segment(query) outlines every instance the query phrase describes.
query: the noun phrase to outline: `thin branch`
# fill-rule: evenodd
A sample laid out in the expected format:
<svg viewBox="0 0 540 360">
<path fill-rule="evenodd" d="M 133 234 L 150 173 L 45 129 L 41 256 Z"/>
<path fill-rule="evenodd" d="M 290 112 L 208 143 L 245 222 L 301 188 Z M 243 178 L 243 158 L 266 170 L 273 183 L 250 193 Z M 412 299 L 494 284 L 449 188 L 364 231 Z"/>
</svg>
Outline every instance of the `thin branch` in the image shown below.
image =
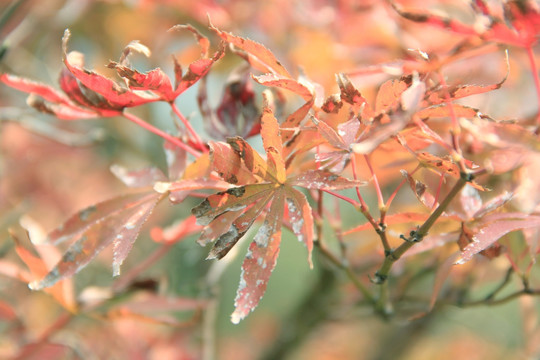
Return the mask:
<svg viewBox="0 0 540 360">
<path fill-rule="evenodd" d="M 319 249 L 322 255 L 328 260 L 338 267 L 344 270 L 347 275 L 352 282 L 355 286 L 363 295 L 366 300 L 371 303 L 375 305 L 376 300 L 364 284 L 359 280 L 357 276 L 351 268 L 347 263 L 339 259 L 330 251 L 323 245 L 317 241 L 315 244 Z"/>
<path fill-rule="evenodd" d="M 509 302 L 515 299 L 525 295 L 536 296 L 540 296 L 540 289 L 532 290 L 523 289 L 518 291 L 517 291 L 498 299 L 488 299 L 486 298 L 478 300 L 466 302 L 462 302 L 454 305 L 464 308 L 466 307 L 481 306 L 486 306 L 501 305 Z M 446 305 L 448 303 L 442 302 Z"/>
<path fill-rule="evenodd" d="M 514 271 L 513 267 L 510 267 L 507 271 L 507 272 L 504 279 L 503 280 L 491 293 L 486 296 L 485 300 L 490 301 L 495 298 L 495 296 L 509 284 L 511 279 L 511 275 L 515 272 Z"/>
<path fill-rule="evenodd" d="M 462 189 L 465 185 L 470 180 L 468 174 L 462 174 L 454 186 L 450 191 L 445 198 L 433 212 L 427 220 L 416 230 L 410 231 L 410 237 L 401 236 L 405 241 L 397 248 L 392 251 L 386 256 L 384 261 L 379 270 L 375 274 L 374 283 L 381 284 L 385 282 L 394 263 L 407 251 L 416 243 L 422 241 L 436 221 L 442 214 L 454 198 Z"/>
</svg>

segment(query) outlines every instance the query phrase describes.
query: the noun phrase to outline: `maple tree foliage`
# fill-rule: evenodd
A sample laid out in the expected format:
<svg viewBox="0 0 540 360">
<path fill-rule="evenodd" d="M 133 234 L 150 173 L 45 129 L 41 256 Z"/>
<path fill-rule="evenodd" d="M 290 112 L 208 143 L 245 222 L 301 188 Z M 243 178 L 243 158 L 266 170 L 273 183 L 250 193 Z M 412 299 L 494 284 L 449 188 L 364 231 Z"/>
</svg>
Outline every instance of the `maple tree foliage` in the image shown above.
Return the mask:
<svg viewBox="0 0 540 360">
<path fill-rule="evenodd" d="M 138 276 L 187 238 L 197 234 L 197 244 L 210 247 L 205 258 L 212 264 L 206 280 L 210 289 L 235 256 L 243 241 L 248 242 L 230 320 L 237 325 L 256 308 L 267 291 L 280 252 L 283 235 L 289 232 L 305 246 L 308 266 L 322 274 L 343 272 L 356 295 L 343 303 L 347 309 L 365 305 L 385 320 L 398 314 L 417 319 L 446 305 L 471 306 L 504 303 L 518 297 L 540 294 L 534 280 L 540 246 L 540 214 L 539 179 L 535 172 L 540 162 L 540 84 L 537 49 L 540 32 L 540 10 L 534 1 L 507 1 L 502 4 L 474 0 L 466 10 L 474 19 L 471 23 L 397 1 L 368 4 L 360 13 L 373 11 L 408 34 L 399 40 L 374 39 L 374 48 L 395 45 L 395 51 L 371 64 L 347 62 L 327 77 L 308 70 L 297 70 L 294 56 L 280 53 L 221 24 L 232 15 L 210 1 L 199 6 L 209 12 L 208 26 L 168 25 L 168 34 L 174 37 L 191 36 L 188 51 L 172 56 L 172 71 L 157 66 L 143 72 L 131 62 L 135 52 L 144 55 L 145 62 L 154 58 L 149 48 L 135 39 L 124 48 L 118 61 L 109 61 L 106 67 L 117 79 L 86 68 L 84 54 L 68 50 L 71 32 L 66 29 L 59 45 L 63 65 L 58 81 L 59 89 L 24 77 L 19 67 L 0 73 L 0 83 L 28 94 L 27 105 L 61 121 L 40 133 L 54 141 L 79 119 L 125 118 L 162 139 L 164 163 L 133 170 L 114 163 L 109 170 L 124 186 L 122 193 L 99 201 L 95 198 L 45 235 L 39 221 L 25 213 L 9 232 L 16 257 L 0 260 L 0 273 L 37 291 L 43 290 L 70 313 L 56 325 L 65 327 L 71 316 L 111 306 L 107 317 L 124 316 L 181 327 L 193 325 L 147 313 L 149 309 L 193 312 L 193 324 L 211 313 L 212 294 L 206 299 L 179 296 L 172 299 L 157 292 L 156 280 L 138 281 Z M 322 14 L 308 6 L 313 28 L 331 26 L 334 45 L 316 43 L 317 52 L 356 58 L 344 25 L 355 23 L 359 30 L 371 25 L 357 20 L 344 3 L 331 12 L 337 21 L 330 26 L 316 19 Z M 520 77 L 530 77 L 538 102 L 534 111 L 523 111 L 510 119 L 497 113 L 496 95 L 518 86 Z M 110 247 L 114 283 L 105 290 L 90 286 L 75 294 L 76 274 L 100 257 L 106 258 Z M 496 289 L 480 301 L 467 284 L 475 282 L 474 266 L 508 270 Z M 455 37 L 455 42 L 410 50 L 416 25 Z M 175 130 L 168 132 L 138 114 L 162 105 L 169 108 Z M 411 285 L 423 267 L 433 280 L 425 298 L 412 294 Z M 135 252 L 137 238 L 151 239 L 158 250 L 148 255 Z M 488 69 L 476 77 L 464 70 L 463 62 L 481 63 L 489 59 Z M 192 101 L 199 113 L 183 116 L 182 101 Z M 18 315 L 0 301 L 0 315 L 13 320 Z M 115 304 L 115 296 L 132 291 L 139 295 Z M 507 294 L 503 291 L 513 276 L 517 291 Z M 34 350 L 22 347 L 17 358 L 23 358 Z M 407 313 L 407 301 L 415 303 L 414 313 Z M 528 69 L 513 70 L 521 62 L 528 64 Z M 19 173 L 30 182 L 35 173 Z M 324 291 L 315 287 L 316 297 L 324 298 Z M 449 14 L 465 8 L 448 6 Z M 6 107 L 6 115 L 22 113 Z M 226 77 L 219 71 L 228 65 Z"/>
<path fill-rule="evenodd" d="M 264 292 L 271 273 L 275 266 L 278 255 L 285 206 L 294 233 L 306 246 L 309 254 L 308 259 L 311 267 L 311 254 L 313 247 L 313 221 L 312 210 L 304 194 L 292 187 L 297 186 L 308 189 L 327 190 L 339 190 L 361 185 L 361 183 L 353 181 L 323 170 L 312 170 L 288 176 L 283 155 L 283 146 L 278 123 L 270 108 L 266 106 L 261 117 L 261 134 L 267 158 L 266 162 L 244 139 L 237 137 L 228 139 L 228 144 L 218 143 L 210 143 L 213 168 L 225 181 L 238 186 L 221 193 L 212 195 L 192 210 L 201 225 L 205 225 L 199 242 L 204 244 L 216 239 L 208 258 L 222 258 L 249 229 L 260 214 L 269 206 L 263 225 L 258 230 L 250 246 L 242 267 L 241 282 L 235 302 L 236 309 L 232 316 L 232 322 L 237 323 L 247 315 L 258 303 Z"/>
</svg>

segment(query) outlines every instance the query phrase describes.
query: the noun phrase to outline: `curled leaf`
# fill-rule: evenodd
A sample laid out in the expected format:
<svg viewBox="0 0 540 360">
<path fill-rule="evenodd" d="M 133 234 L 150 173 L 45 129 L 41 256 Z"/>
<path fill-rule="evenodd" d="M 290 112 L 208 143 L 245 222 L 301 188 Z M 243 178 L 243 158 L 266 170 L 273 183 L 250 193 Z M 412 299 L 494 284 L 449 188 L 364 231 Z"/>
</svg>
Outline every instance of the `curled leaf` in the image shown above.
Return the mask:
<svg viewBox="0 0 540 360">
<path fill-rule="evenodd" d="M 225 41 L 244 51 L 247 55 L 247 59 L 251 66 L 264 72 L 265 73 L 269 72 L 283 76 L 287 78 L 291 78 L 291 76 L 281 63 L 277 60 L 273 53 L 261 44 L 252 40 L 238 36 L 232 34 L 221 30 L 214 26 L 210 23 L 210 29 L 212 30 Z"/>
</svg>

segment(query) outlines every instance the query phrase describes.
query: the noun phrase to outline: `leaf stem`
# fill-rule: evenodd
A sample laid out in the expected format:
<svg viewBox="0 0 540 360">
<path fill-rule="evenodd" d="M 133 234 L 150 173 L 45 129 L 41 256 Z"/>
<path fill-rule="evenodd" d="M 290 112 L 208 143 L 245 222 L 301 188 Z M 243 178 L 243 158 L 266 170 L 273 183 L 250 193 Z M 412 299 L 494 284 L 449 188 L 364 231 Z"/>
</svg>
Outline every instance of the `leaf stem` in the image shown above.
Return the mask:
<svg viewBox="0 0 540 360">
<path fill-rule="evenodd" d="M 504 304 L 509 302 L 515 299 L 525 295 L 534 296 L 540 296 L 540 289 L 533 290 L 524 288 L 509 294 L 503 297 L 498 299 L 488 298 L 487 297 L 476 300 L 468 301 L 453 301 L 441 299 L 437 301 L 435 307 L 439 307 L 451 305 L 463 308 L 479 306 L 495 306 Z M 407 296 L 401 299 L 407 301 L 424 302 L 429 302 L 429 300 L 417 297 Z"/>
<path fill-rule="evenodd" d="M 433 203 L 431 207 L 431 210 L 435 209 L 436 205 L 438 202 L 440 195 L 444 179 L 444 172 L 440 174 L 440 177 L 438 185 L 434 198 Z"/>
<path fill-rule="evenodd" d="M 364 158 L 367 165 L 370 171 L 376 191 L 378 200 L 379 209 L 385 209 L 386 207 L 382 193 L 381 187 L 380 187 L 377 176 L 373 169 L 370 159 L 368 155 L 364 155 Z"/>
<path fill-rule="evenodd" d="M 336 197 L 349 203 L 355 207 L 355 208 L 359 208 L 361 207 L 360 203 L 354 200 L 333 191 L 329 190 L 323 190 L 323 191 Z"/>
<path fill-rule="evenodd" d="M 201 154 L 183 142 L 179 139 L 153 126 L 147 122 L 141 119 L 135 115 L 124 111 L 122 114 L 125 118 L 131 121 L 149 131 L 178 146 L 194 156 L 194 157 L 198 158 Z"/>
<path fill-rule="evenodd" d="M 358 178 L 356 170 L 356 162 L 354 154 L 351 157 L 351 166 L 354 180 L 358 180 Z M 357 195 L 357 196 L 362 207 L 367 210 L 369 208 L 368 207 L 363 198 L 358 187 L 355 188 Z"/>
<path fill-rule="evenodd" d="M 363 198 L 358 187 L 355 188 L 359 202 L 359 210 L 373 227 L 378 234 L 380 230 L 381 232 L 381 228 L 379 225 L 374 219 L 370 213 L 369 208 Z M 351 158 L 351 166 L 354 180 L 358 180 L 356 169 L 356 162 L 354 154 Z"/>
<path fill-rule="evenodd" d="M 443 89 L 443 95 L 447 106 L 449 110 L 450 116 L 452 123 L 452 129 L 451 134 L 453 150 L 454 154 L 452 154 L 455 161 L 457 160 L 461 171 L 464 172 L 466 171 L 466 166 L 462 156 L 462 152 L 460 146 L 460 138 L 461 130 L 452 102 L 446 81 L 443 74 L 439 71 L 437 72 L 439 79 L 439 81 Z"/>
<path fill-rule="evenodd" d="M 533 50 L 532 45 L 526 46 L 526 50 L 529 62 L 536 91 L 537 99 L 537 104 L 538 108 L 537 113 L 537 126 L 538 124 L 537 133 L 540 128 L 540 80 Z"/>
<path fill-rule="evenodd" d="M 403 185 L 407 182 L 407 178 L 403 178 L 399 185 L 398 185 L 394 191 L 389 197 L 386 203 L 386 207 L 388 208 L 389 207 L 399 191 Z M 416 165 L 418 166 L 410 173 L 411 176 L 417 171 L 420 169 L 420 165 Z M 381 216 L 381 222 L 384 222 L 385 218 L 385 215 L 384 217 L 382 213 Z M 386 212 L 383 214 L 386 215 Z"/>
<path fill-rule="evenodd" d="M 176 114 L 183 124 L 188 132 L 194 140 L 194 141 L 202 151 L 207 152 L 208 152 L 208 150 L 204 144 L 204 143 L 197 133 L 193 128 L 190 123 L 181 112 L 173 101 L 170 104 L 173 111 Z"/>
</svg>

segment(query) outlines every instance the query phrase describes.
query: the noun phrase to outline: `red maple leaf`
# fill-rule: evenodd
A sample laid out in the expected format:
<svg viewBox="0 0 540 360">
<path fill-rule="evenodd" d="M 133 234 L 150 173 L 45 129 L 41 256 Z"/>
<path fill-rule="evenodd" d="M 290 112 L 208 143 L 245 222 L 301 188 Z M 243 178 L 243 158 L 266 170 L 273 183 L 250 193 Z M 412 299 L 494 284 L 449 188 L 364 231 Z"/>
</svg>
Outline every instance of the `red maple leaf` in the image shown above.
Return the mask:
<svg viewBox="0 0 540 360">
<path fill-rule="evenodd" d="M 313 218 L 311 208 L 306 197 L 296 186 L 311 189 L 336 190 L 359 186 L 361 182 L 349 180 L 327 171 L 313 170 L 296 174 L 285 165 L 280 127 L 270 108 L 265 106 L 261 120 L 261 133 L 264 147 L 267 157 L 266 162 L 244 139 L 237 137 L 228 139 L 228 143 L 214 142 L 210 144 L 213 169 L 226 181 L 237 186 L 228 190 L 210 196 L 192 210 L 199 223 L 204 226 L 199 242 L 203 245 L 215 240 L 208 258 L 223 258 L 261 215 L 266 212 L 265 219 L 251 243 L 242 267 L 242 273 L 235 303 L 236 308 L 232 316 L 232 322 L 237 323 L 256 307 L 266 289 L 269 278 L 277 260 L 284 217 L 288 216 L 293 232 L 307 246 L 310 265 L 313 245 Z"/>
<path fill-rule="evenodd" d="M 174 56 L 175 87 L 164 72 L 159 68 L 154 69 L 146 73 L 140 73 L 121 61 L 117 62 L 111 61 L 108 66 L 115 69 L 121 77 L 125 79 L 130 90 L 148 91 L 159 96 L 159 99 L 172 103 L 177 97 L 207 74 L 213 64 L 224 56 L 224 48 L 223 43 L 212 57 L 209 57 L 209 40 L 205 37 L 191 25 L 177 25 L 169 30 L 176 30 L 185 29 L 191 31 L 198 41 L 201 51 L 201 57 L 190 64 L 186 73 L 182 74 L 182 68 Z"/>
</svg>

